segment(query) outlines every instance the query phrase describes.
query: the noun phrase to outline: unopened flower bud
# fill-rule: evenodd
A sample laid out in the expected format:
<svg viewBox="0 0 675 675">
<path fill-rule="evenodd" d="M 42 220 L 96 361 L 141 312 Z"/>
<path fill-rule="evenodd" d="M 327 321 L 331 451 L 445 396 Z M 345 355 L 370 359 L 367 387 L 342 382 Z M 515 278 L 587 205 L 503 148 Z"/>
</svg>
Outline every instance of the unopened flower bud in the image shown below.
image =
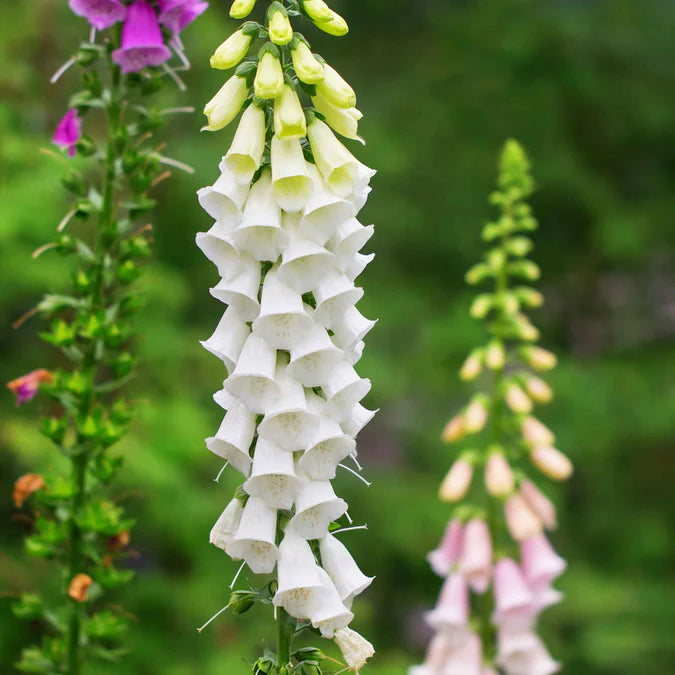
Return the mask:
<svg viewBox="0 0 675 675">
<path fill-rule="evenodd" d="M 511 315 L 516 314 L 520 308 L 520 304 L 517 297 L 512 293 L 504 293 L 500 298 L 500 304 L 506 314 Z"/>
<path fill-rule="evenodd" d="M 465 276 L 466 282 L 470 285 L 477 285 L 492 275 L 492 269 L 485 263 L 478 263 L 468 270 Z"/>
<path fill-rule="evenodd" d="M 316 22 L 317 27 L 329 34 L 334 36 L 341 37 L 347 34 L 349 30 L 349 26 L 343 17 L 332 11 L 333 18 L 329 21 L 323 22 Z"/>
<path fill-rule="evenodd" d="M 235 0 L 232 5 L 230 11 L 230 16 L 236 19 L 240 19 L 244 18 L 249 15 L 255 6 L 256 0 Z"/>
<path fill-rule="evenodd" d="M 466 434 L 464 415 L 457 415 L 448 422 L 443 430 L 442 437 L 442 441 L 449 444 L 461 440 Z"/>
<path fill-rule="evenodd" d="M 471 402 L 464 413 L 465 429 L 468 433 L 478 433 L 485 427 L 488 417 L 488 407 L 485 398 L 481 396 L 476 396 Z"/>
<path fill-rule="evenodd" d="M 545 371 L 553 369 L 556 366 L 557 362 L 556 356 L 551 352 L 540 347 L 533 346 L 529 346 L 521 349 L 521 356 L 526 363 L 536 370 L 541 371 Z"/>
<path fill-rule="evenodd" d="M 530 281 L 533 281 L 539 279 L 541 273 L 537 264 L 529 260 L 519 260 L 508 265 L 508 272 L 513 275 L 521 277 Z"/>
<path fill-rule="evenodd" d="M 470 314 L 473 318 L 480 319 L 485 318 L 493 306 L 494 299 L 492 294 L 482 294 L 477 296 L 473 302 L 470 309 Z"/>
<path fill-rule="evenodd" d="M 523 340 L 533 342 L 539 339 L 540 335 L 539 331 L 529 320 L 525 315 L 521 314 L 516 318 L 516 325 L 519 337 Z"/>
<path fill-rule="evenodd" d="M 512 537 L 517 541 L 522 541 L 529 538 L 542 531 L 543 523 L 529 506 L 520 494 L 513 494 L 507 501 L 505 505 L 505 515 L 508 529 Z"/>
<path fill-rule="evenodd" d="M 527 480 L 522 483 L 520 487 L 520 493 L 531 509 L 542 521 L 546 529 L 554 529 L 557 525 L 556 509 L 554 505 L 537 487 L 532 481 Z"/>
<path fill-rule="evenodd" d="M 555 448 L 548 445 L 543 445 L 533 448 L 530 455 L 532 463 L 545 475 L 554 480 L 561 481 L 566 480 L 573 474 L 573 467 L 572 463 L 567 456 Z"/>
<path fill-rule="evenodd" d="M 539 403 L 547 403 L 551 401 L 553 397 L 553 391 L 549 385 L 543 380 L 537 377 L 531 376 L 526 380 L 525 385 L 527 391 L 532 399 Z"/>
<path fill-rule="evenodd" d="M 333 67 L 326 64 L 323 70 L 324 79 L 317 85 L 317 92 L 321 93 L 324 97 L 334 105 L 340 108 L 344 108 L 348 109 L 356 106 L 356 94 L 352 88 Z"/>
<path fill-rule="evenodd" d="M 505 249 L 512 255 L 521 257 L 527 255 L 532 250 L 533 246 L 531 240 L 523 236 L 515 236 L 505 242 Z"/>
<path fill-rule="evenodd" d="M 289 20 L 287 12 L 284 6 L 279 2 L 273 2 L 268 11 L 269 27 L 269 37 L 272 42 L 278 45 L 284 45 L 289 43 L 293 37 L 293 30 Z"/>
<path fill-rule="evenodd" d="M 210 131 L 216 131 L 221 129 L 228 125 L 237 115 L 241 109 L 248 95 L 248 87 L 245 79 L 234 75 L 227 81 L 210 101 L 204 106 L 204 114 L 207 117 L 208 125 L 202 129 Z"/>
<path fill-rule="evenodd" d="M 487 491 L 493 496 L 498 497 L 505 497 L 512 493 L 514 489 L 514 478 L 512 470 L 507 460 L 499 449 L 491 451 L 486 464 L 484 478 Z"/>
<path fill-rule="evenodd" d="M 532 409 L 532 403 L 530 399 L 520 386 L 512 382 L 507 388 L 505 398 L 508 406 L 517 414 L 528 414 Z"/>
<path fill-rule="evenodd" d="M 254 606 L 256 596 L 255 592 L 241 590 L 232 592 L 227 606 L 236 614 L 243 614 Z"/>
<path fill-rule="evenodd" d="M 257 70 L 254 82 L 254 87 L 255 95 L 264 99 L 271 99 L 281 95 L 284 85 L 284 77 L 279 59 L 273 51 L 269 50 L 262 54 Z"/>
<path fill-rule="evenodd" d="M 297 39 L 297 45 L 291 47 L 291 54 L 293 67 L 299 80 L 307 84 L 317 84 L 323 80 L 324 76 L 323 71 L 324 67 L 313 55 L 309 47 L 303 40 Z"/>
<path fill-rule="evenodd" d="M 442 483 L 438 494 L 442 502 L 454 502 L 463 498 L 470 488 L 473 476 L 473 467 L 467 458 L 459 458 L 452 466 Z"/>
<path fill-rule="evenodd" d="M 239 30 L 234 33 L 218 47 L 210 59 L 210 64 L 212 68 L 219 69 L 228 69 L 237 65 L 246 55 L 251 43 L 252 37 L 241 30 Z"/>
<path fill-rule="evenodd" d="M 466 359 L 462 366 L 459 374 L 461 379 L 465 381 L 470 381 L 479 376 L 482 370 L 483 362 L 483 354 L 482 350 L 474 350 Z"/>
<path fill-rule="evenodd" d="M 537 419 L 529 415 L 523 420 L 521 429 L 526 442 L 532 446 L 544 446 L 553 444 L 555 440 L 554 434 L 542 423 Z"/>
<path fill-rule="evenodd" d="M 485 362 L 488 368 L 492 370 L 499 370 L 504 368 L 506 356 L 502 341 L 494 340 L 487 347 L 485 355 Z"/>
<path fill-rule="evenodd" d="M 336 631 L 334 639 L 341 651 L 347 665 L 357 673 L 375 653 L 373 645 L 357 632 L 349 628 L 344 628 Z"/>
<path fill-rule="evenodd" d="M 274 122 L 275 134 L 280 140 L 299 139 L 305 137 L 307 131 L 305 113 L 295 90 L 292 86 L 285 84 L 281 95 L 275 100 L 274 107 Z"/>
<path fill-rule="evenodd" d="M 543 295 L 538 290 L 524 286 L 515 289 L 515 293 L 521 303 L 529 307 L 537 308 L 543 305 L 544 299 Z"/>
<path fill-rule="evenodd" d="M 303 0 L 302 4 L 305 11 L 312 20 L 316 22 L 324 22 L 331 21 L 334 13 L 326 3 L 322 0 Z"/>
</svg>

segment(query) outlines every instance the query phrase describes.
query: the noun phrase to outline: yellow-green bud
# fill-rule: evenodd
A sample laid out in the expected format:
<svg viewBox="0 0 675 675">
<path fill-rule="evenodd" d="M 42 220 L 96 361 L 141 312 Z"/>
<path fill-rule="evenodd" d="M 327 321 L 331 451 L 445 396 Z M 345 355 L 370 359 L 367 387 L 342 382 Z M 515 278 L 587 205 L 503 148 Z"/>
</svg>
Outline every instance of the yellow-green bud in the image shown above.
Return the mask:
<svg viewBox="0 0 675 675">
<path fill-rule="evenodd" d="M 291 54 L 293 66 L 298 77 L 301 81 L 307 84 L 317 84 L 324 79 L 323 68 L 322 64 L 318 62 L 305 42 L 298 40 L 297 46 L 292 48 Z"/>
<path fill-rule="evenodd" d="M 539 371 L 546 371 L 555 368 L 557 361 L 556 356 L 551 352 L 540 347 L 535 347 L 534 346 L 524 348 L 520 351 L 521 357 L 532 368 Z"/>
<path fill-rule="evenodd" d="M 481 373 L 483 364 L 483 355 L 482 350 L 474 350 L 467 358 L 463 364 L 460 371 L 460 378 L 465 381 L 470 381 L 475 379 Z"/>
<path fill-rule="evenodd" d="M 333 12 L 333 17 L 330 21 L 324 22 L 316 22 L 317 27 L 329 34 L 340 37 L 346 35 L 349 31 L 348 25 L 344 18 L 338 14 Z"/>
<path fill-rule="evenodd" d="M 284 79 L 281 64 L 278 58 L 268 50 L 262 56 L 260 60 L 254 82 L 254 87 L 255 95 L 260 98 L 267 99 L 275 98 L 283 93 Z"/>
<path fill-rule="evenodd" d="M 317 86 L 317 92 L 324 96 L 330 103 L 340 108 L 352 108 L 356 106 L 356 94 L 352 88 L 341 76 L 337 71 L 327 64 L 323 68 L 324 79 Z"/>
<path fill-rule="evenodd" d="M 513 382 L 507 388 L 505 398 L 508 406 L 517 414 L 529 414 L 532 410 L 532 403 L 530 399 L 522 388 Z"/>
<path fill-rule="evenodd" d="M 459 414 L 452 418 L 445 426 L 441 437 L 443 442 L 449 444 L 460 441 L 466 434 L 464 415 Z"/>
<path fill-rule="evenodd" d="M 479 433 L 485 426 L 488 419 L 488 409 L 486 399 L 482 396 L 477 396 L 471 401 L 464 414 L 464 427 L 467 433 Z"/>
<path fill-rule="evenodd" d="M 278 45 L 284 45 L 289 43 L 293 38 L 293 30 L 287 14 L 282 5 L 276 3 L 268 14 L 269 18 L 269 37 L 272 42 Z"/>
<path fill-rule="evenodd" d="M 230 17 L 237 19 L 242 19 L 248 16 L 255 6 L 256 0 L 235 0 L 232 5 L 230 11 Z"/>
<path fill-rule="evenodd" d="M 226 126 L 237 116 L 248 96 L 248 86 L 244 78 L 234 75 L 227 81 L 210 101 L 204 106 L 204 113 L 207 117 L 208 121 L 208 125 L 202 130 L 215 131 L 220 130 Z"/>
<path fill-rule="evenodd" d="M 346 109 L 335 106 L 324 96 L 318 92 L 316 96 L 311 99 L 316 108 L 325 118 L 326 123 L 335 131 L 339 134 L 347 138 L 358 141 L 365 144 L 365 142 L 358 134 L 358 121 L 363 115 L 355 108 Z"/>
<path fill-rule="evenodd" d="M 477 285 L 492 275 L 492 269 L 485 263 L 478 263 L 468 270 L 465 276 L 466 282 L 470 285 Z"/>
<path fill-rule="evenodd" d="M 514 289 L 516 296 L 520 302 L 529 307 L 539 307 L 543 305 L 544 297 L 538 290 L 525 286 Z"/>
<path fill-rule="evenodd" d="M 487 367 L 493 370 L 498 370 L 504 367 L 505 363 L 505 349 L 500 341 L 495 340 L 489 344 L 486 351 L 485 360 Z"/>
<path fill-rule="evenodd" d="M 531 342 L 537 341 L 540 336 L 540 332 L 529 320 L 525 315 L 522 314 L 517 317 L 517 327 L 519 335 L 523 340 Z"/>
<path fill-rule="evenodd" d="M 312 20 L 316 22 L 327 22 L 332 20 L 334 13 L 326 3 L 322 0 L 303 0 L 303 7 L 305 11 Z"/>
<path fill-rule="evenodd" d="M 538 377 L 531 376 L 525 381 L 525 386 L 532 399 L 539 403 L 547 403 L 551 401 L 553 397 L 553 391 L 547 383 Z"/>
<path fill-rule="evenodd" d="M 473 318 L 481 319 L 486 317 L 493 305 L 493 296 L 490 294 L 481 294 L 475 298 L 470 309 L 470 313 Z"/>
<path fill-rule="evenodd" d="M 275 100 L 274 107 L 274 121 L 275 135 L 282 140 L 300 139 L 306 136 L 307 131 L 304 111 L 297 94 L 294 88 L 287 84 L 284 84 L 282 94 Z"/>
<path fill-rule="evenodd" d="M 237 65 L 244 57 L 248 51 L 251 43 L 252 37 L 239 30 L 234 33 L 218 47 L 211 57 L 210 62 L 211 67 L 217 69 L 228 69 Z"/>
</svg>

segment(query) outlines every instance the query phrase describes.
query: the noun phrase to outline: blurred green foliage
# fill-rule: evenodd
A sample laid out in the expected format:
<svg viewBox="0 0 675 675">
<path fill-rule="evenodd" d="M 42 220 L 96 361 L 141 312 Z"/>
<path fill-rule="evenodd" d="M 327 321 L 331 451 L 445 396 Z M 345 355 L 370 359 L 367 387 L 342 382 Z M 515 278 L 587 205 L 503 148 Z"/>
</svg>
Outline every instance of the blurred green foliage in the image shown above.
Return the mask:
<svg viewBox="0 0 675 675">
<path fill-rule="evenodd" d="M 532 158 L 539 189 L 532 203 L 542 225 L 535 239 L 548 304 L 534 316 L 546 345 L 558 351 L 562 363 L 551 379 L 558 396 L 543 418 L 578 466 L 570 485 L 552 490 L 562 511 L 555 545 L 571 562 L 561 584 L 567 600 L 545 616 L 543 631 L 553 652 L 574 675 L 663 675 L 674 671 L 675 575 L 674 560 L 675 322 L 675 69 L 675 15 L 671 0 L 441 0 L 336 2 L 353 29 L 343 41 L 313 36 L 314 45 L 357 88 L 367 146 L 358 156 L 380 170 L 364 218 L 376 221 L 375 262 L 364 275 L 363 313 L 381 320 L 371 336 L 360 370 L 375 383 L 366 403 L 383 411 L 361 436 L 360 451 L 374 485 L 368 489 L 345 474 L 337 486 L 350 501 L 352 516 L 371 525 L 368 533 L 354 532 L 350 545 L 365 570 L 379 577 L 357 606 L 354 627 L 371 637 L 380 653 L 368 673 L 402 675 L 412 656 L 419 658 L 426 636 L 420 617 L 440 587 L 423 558 L 440 536 L 448 511 L 436 501 L 437 485 L 452 458 L 438 440 L 441 428 L 465 394 L 455 375 L 462 358 L 480 336 L 480 326 L 468 317 L 469 294 L 462 275 L 481 253 L 480 227 L 490 214 L 486 198 L 495 181 L 497 151 L 508 135 L 520 139 Z M 172 122 L 168 153 L 196 166 L 196 176 L 179 175 L 161 185 L 155 222 L 156 262 L 144 280 L 149 302 L 141 320 L 142 375 L 133 385 L 139 418 L 119 451 L 125 456 L 124 485 L 116 496 L 138 522 L 133 534 L 137 579 L 118 600 L 133 615 L 128 659 L 105 673 L 236 675 L 272 635 L 270 614 L 254 611 L 237 621 L 225 615 L 200 636 L 195 629 L 224 604 L 236 565 L 208 543 L 208 531 L 231 495 L 232 477 L 212 482 L 220 466 L 201 441 L 218 425 L 220 412 L 210 398 L 225 376 L 196 342 L 210 334 L 222 309 L 207 293 L 217 274 L 193 244 L 194 234 L 210 225 L 193 192 L 213 179 L 230 134 L 199 134 L 200 114 Z M 0 317 L 0 376 L 4 382 L 33 368 L 53 366 L 58 356 L 37 340 L 35 321 L 15 331 L 9 326 L 47 290 L 57 291 L 69 273 L 55 255 L 32 261 L 29 254 L 49 237 L 66 208 L 55 160 L 42 153 L 76 83 L 75 69 L 53 87 L 47 80 L 87 31 L 85 23 L 69 14 L 65 0 L 34 0 L 0 6 Z M 31 522 L 11 507 L 11 488 L 16 476 L 60 461 L 38 432 L 32 407 L 15 410 L 8 391 L 1 399 L 0 466 L 0 672 L 13 672 L 12 663 L 38 627 L 14 620 L 9 609 L 14 594 L 57 585 L 49 566 L 27 559 L 21 546 Z M 169 104 L 201 106 L 221 84 L 223 75 L 208 69 L 208 55 L 231 29 L 225 0 L 214 0 L 208 13 L 183 36 L 194 67 L 185 77 L 190 91 L 168 95 Z"/>
</svg>

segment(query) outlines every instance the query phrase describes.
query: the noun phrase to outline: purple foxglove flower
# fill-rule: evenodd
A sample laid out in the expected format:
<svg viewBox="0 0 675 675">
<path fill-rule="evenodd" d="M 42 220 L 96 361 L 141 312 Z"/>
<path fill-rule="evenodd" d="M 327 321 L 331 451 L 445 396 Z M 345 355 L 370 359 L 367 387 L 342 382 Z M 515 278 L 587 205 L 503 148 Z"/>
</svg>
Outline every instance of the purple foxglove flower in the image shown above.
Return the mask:
<svg viewBox="0 0 675 675">
<path fill-rule="evenodd" d="M 86 18 L 92 26 L 98 30 L 103 30 L 124 19 L 126 12 L 126 7 L 118 0 L 69 0 L 70 9 L 77 15 Z"/>
<path fill-rule="evenodd" d="M 128 8 L 122 31 L 122 41 L 121 48 L 114 51 L 112 56 L 114 61 L 119 64 L 123 73 L 137 72 L 148 66 L 157 66 L 168 60 L 171 54 L 169 49 L 164 43 L 161 31 L 155 11 L 151 4 L 145 0 L 135 0 Z"/>
<path fill-rule="evenodd" d="M 75 145 L 81 136 L 81 131 L 82 121 L 75 109 L 70 109 L 64 116 L 58 124 L 55 130 L 52 141 L 56 145 L 64 149 L 68 149 L 68 156 L 72 157 L 75 153 Z"/>
<path fill-rule="evenodd" d="M 208 3 L 200 0 L 158 0 L 158 4 L 160 12 L 159 17 L 159 21 L 177 35 L 208 8 Z"/>
</svg>

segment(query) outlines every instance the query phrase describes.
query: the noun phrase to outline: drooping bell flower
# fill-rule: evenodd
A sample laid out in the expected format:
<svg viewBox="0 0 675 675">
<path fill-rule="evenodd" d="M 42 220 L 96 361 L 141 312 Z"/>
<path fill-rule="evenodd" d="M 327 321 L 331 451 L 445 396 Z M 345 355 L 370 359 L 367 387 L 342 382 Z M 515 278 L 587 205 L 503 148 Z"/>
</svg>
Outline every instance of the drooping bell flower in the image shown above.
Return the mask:
<svg viewBox="0 0 675 675">
<path fill-rule="evenodd" d="M 492 541 L 489 529 L 485 521 L 474 517 L 465 527 L 460 564 L 460 570 L 465 576 L 472 590 L 477 593 L 484 593 L 488 588 L 492 573 Z"/>
<path fill-rule="evenodd" d="M 436 631 L 443 633 L 451 647 L 460 647 L 466 640 L 469 633 L 469 595 L 465 577 L 460 573 L 456 573 L 449 576 L 444 583 L 436 607 L 425 615 L 426 622 Z"/>
<path fill-rule="evenodd" d="M 55 130 L 52 141 L 56 145 L 63 149 L 67 149 L 68 156 L 71 157 L 75 155 L 77 141 L 80 139 L 82 132 L 82 120 L 75 108 L 69 110 L 60 121 Z"/>
<path fill-rule="evenodd" d="M 335 631 L 334 640 L 340 649 L 347 664 L 358 675 L 359 671 L 365 664 L 367 660 L 373 656 L 375 652 L 372 644 L 357 632 L 349 628 L 345 628 Z"/>
<path fill-rule="evenodd" d="M 52 373 L 44 369 L 37 369 L 27 374 L 8 382 L 7 386 L 16 397 L 17 407 L 33 399 L 38 392 L 41 383 L 52 383 L 54 380 Z"/>
<path fill-rule="evenodd" d="M 495 609 L 492 620 L 502 631 L 517 632 L 526 631 L 530 629 L 537 613 L 537 609 L 532 591 L 530 589 L 520 568 L 515 561 L 509 558 L 503 558 L 496 563 L 494 571 L 494 585 Z"/>
<path fill-rule="evenodd" d="M 481 640 L 475 633 L 469 632 L 463 642 L 450 650 L 442 672 L 443 675 L 482 675 L 483 667 L 483 657 Z"/>
<path fill-rule="evenodd" d="M 103 30 L 124 19 L 126 12 L 126 7 L 118 0 L 69 0 L 69 6 L 73 13 L 79 16 L 86 18 L 91 25 L 98 30 Z"/>
<path fill-rule="evenodd" d="M 122 31 L 121 47 L 113 52 L 112 56 L 114 61 L 119 64 L 123 73 L 137 72 L 149 66 L 157 66 L 167 61 L 171 56 L 171 52 L 164 42 L 156 13 L 152 5 L 145 0 L 135 0 L 128 8 Z"/>
<path fill-rule="evenodd" d="M 560 664 L 553 660 L 540 638 L 531 632 L 517 633 L 503 632 L 499 634 L 498 645 L 497 664 L 504 670 L 507 675 L 552 675 L 560 670 Z"/>
<path fill-rule="evenodd" d="M 541 591 L 547 587 L 559 576 L 563 573 L 567 565 L 565 560 L 557 554 L 544 534 L 540 533 L 529 538 L 521 543 L 521 562 L 525 578 L 532 589 L 536 592 Z"/>
<path fill-rule="evenodd" d="M 158 0 L 159 14 L 159 21 L 164 25 L 171 30 L 174 35 L 177 35 L 208 8 L 208 2 L 204 2 L 200 0 Z"/>
<path fill-rule="evenodd" d="M 450 571 L 452 567 L 457 561 L 461 552 L 463 535 L 463 527 L 461 521 L 457 519 L 452 519 L 447 526 L 443 537 L 437 549 L 430 552 L 426 558 L 435 573 L 444 578 Z"/>
</svg>

